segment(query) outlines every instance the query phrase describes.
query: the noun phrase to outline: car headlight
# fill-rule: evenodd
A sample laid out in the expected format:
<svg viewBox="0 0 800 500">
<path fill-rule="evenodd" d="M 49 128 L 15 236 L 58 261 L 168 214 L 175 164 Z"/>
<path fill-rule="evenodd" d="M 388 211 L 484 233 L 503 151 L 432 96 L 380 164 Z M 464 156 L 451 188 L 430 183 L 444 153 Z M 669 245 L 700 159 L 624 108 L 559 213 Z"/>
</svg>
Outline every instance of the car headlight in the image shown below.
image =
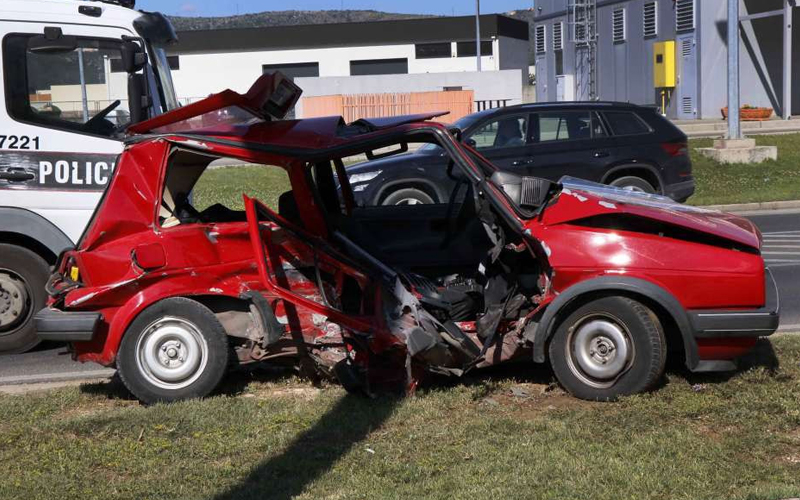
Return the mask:
<svg viewBox="0 0 800 500">
<path fill-rule="evenodd" d="M 381 174 L 383 170 L 379 170 L 375 171 L 355 174 L 348 177 L 350 183 L 353 184 L 366 182 L 372 180 Z"/>
</svg>

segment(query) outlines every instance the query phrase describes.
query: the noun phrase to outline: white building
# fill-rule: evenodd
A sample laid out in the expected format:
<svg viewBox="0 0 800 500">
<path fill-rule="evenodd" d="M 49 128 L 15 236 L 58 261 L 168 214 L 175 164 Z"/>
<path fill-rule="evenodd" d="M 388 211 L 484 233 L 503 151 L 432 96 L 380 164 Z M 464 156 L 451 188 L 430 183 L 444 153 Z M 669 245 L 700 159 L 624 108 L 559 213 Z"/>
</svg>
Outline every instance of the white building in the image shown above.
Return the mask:
<svg viewBox="0 0 800 500">
<path fill-rule="evenodd" d="M 497 77 L 480 79 L 469 75 L 477 69 L 474 17 L 452 17 L 353 23 L 187 31 L 179 32 L 179 43 L 171 49 L 174 82 L 180 98 L 187 100 L 195 100 L 225 88 L 243 92 L 264 72 L 280 71 L 292 78 L 321 79 L 312 95 L 325 95 L 324 79 L 330 77 L 346 77 L 443 73 L 439 90 L 454 86 L 474 88 L 476 100 L 507 100 L 506 105 L 519 103 L 523 85 L 527 85 L 529 41 L 528 24 L 502 15 L 486 15 L 481 17 L 481 67 L 484 72 L 501 72 L 503 78 L 519 81 L 519 85 L 497 85 Z M 365 93 L 392 92 L 381 88 L 381 78 L 354 79 L 355 86 Z M 413 86 L 418 78 L 404 77 Z M 463 81 L 453 73 L 464 73 Z M 340 93 L 332 87 L 330 94 Z"/>
</svg>

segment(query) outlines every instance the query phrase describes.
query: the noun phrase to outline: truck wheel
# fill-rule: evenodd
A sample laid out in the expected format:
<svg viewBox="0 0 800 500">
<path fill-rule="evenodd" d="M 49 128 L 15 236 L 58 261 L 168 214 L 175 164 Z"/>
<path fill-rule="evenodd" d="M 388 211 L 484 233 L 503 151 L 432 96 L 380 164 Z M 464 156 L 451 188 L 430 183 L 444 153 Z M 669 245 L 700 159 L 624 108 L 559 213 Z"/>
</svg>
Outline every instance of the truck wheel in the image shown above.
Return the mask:
<svg viewBox="0 0 800 500">
<path fill-rule="evenodd" d="M 390 194 L 383 200 L 382 205 L 386 206 L 391 205 L 406 205 L 429 204 L 433 204 L 434 202 L 433 198 L 423 191 L 413 188 L 407 188 L 403 189 L 400 189 Z"/>
<path fill-rule="evenodd" d="M 657 316 L 649 309 L 640 303 L 625 297 L 616 296 L 597 299 L 580 307 L 569 315 L 559 326 L 549 346 L 550 361 L 556 376 L 563 387 L 577 398 L 599 401 L 610 401 L 622 396 L 642 392 L 653 386 L 663 376 L 667 349 L 664 333 Z"/>
<path fill-rule="evenodd" d="M 33 316 L 45 306 L 47 297 L 45 286 L 49 276 L 49 270 L 47 262 L 37 254 L 25 248 L 7 244 L 0 244 L 0 353 L 8 354 L 25 352 L 36 346 L 41 341 L 37 338 Z"/>
<path fill-rule="evenodd" d="M 656 193 L 656 189 L 647 181 L 639 177 L 633 176 L 625 176 L 613 181 L 610 185 L 616 187 L 631 191 L 652 194 Z"/>
<path fill-rule="evenodd" d="M 134 396 L 144 403 L 170 402 L 207 396 L 216 388 L 227 370 L 228 362 L 228 341 L 226 332 L 212 311 L 196 301 L 185 298 L 169 298 L 161 301 L 144 310 L 129 326 L 121 342 L 117 360 L 117 366 L 121 380 Z"/>
</svg>

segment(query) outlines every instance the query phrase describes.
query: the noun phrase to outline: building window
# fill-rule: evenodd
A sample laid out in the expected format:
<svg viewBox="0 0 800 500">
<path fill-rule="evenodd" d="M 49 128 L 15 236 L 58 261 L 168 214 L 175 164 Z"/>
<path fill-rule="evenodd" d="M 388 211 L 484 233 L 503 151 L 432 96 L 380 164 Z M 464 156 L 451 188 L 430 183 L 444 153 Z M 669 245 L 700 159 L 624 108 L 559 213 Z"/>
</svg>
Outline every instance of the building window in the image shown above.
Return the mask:
<svg viewBox="0 0 800 500">
<path fill-rule="evenodd" d="M 553 34 L 552 32 L 553 40 L 553 50 L 563 50 L 563 22 L 559 22 L 554 24 L 553 25 Z"/>
<path fill-rule="evenodd" d="M 476 45 L 475 41 L 470 41 L 466 42 L 457 42 L 457 57 L 476 57 Z M 493 56 L 493 45 L 491 41 L 481 41 L 480 47 L 481 47 L 481 56 Z"/>
<path fill-rule="evenodd" d="M 614 9 L 612 14 L 613 36 L 613 43 L 619 43 L 626 41 L 625 8 Z"/>
<path fill-rule="evenodd" d="M 443 43 L 432 43 L 416 44 L 415 47 L 416 59 L 450 58 L 452 56 L 451 51 L 451 42 L 445 42 Z"/>
<path fill-rule="evenodd" d="M 535 49 L 537 54 L 542 54 L 546 53 L 546 25 L 536 25 L 535 42 Z"/>
<path fill-rule="evenodd" d="M 404 74 L 408 73 L 408 58 L 399 58 L 397 59 L 361 60 L 350 62 L 350 74 L 354 76 L 369 75 Z"/>
<path fill-rule="evenodd" d="M 269 73 L 280 72 L 289 79 L 293 81 L 295 78 L 308 77 L 319 77 L 319 63 L 315 62 L 309 62 L 305 63 L 296 63 L 276 64 L 262 65 L 262 73 Z"/>
<path fill-rule="evenodd" d="M 657 36 L 657 2 L 654 1 L 645 3 L 643 17 L 643 29 L 644 37 L 648 38 Z"/>
<path fill-rule="evenodd" d="M 678 32 L 689 31 L 693 30 L 695 27 L 694 0 L 677 0 L 675 9 L 676 17 L 676 29 Z"/>
</svg>

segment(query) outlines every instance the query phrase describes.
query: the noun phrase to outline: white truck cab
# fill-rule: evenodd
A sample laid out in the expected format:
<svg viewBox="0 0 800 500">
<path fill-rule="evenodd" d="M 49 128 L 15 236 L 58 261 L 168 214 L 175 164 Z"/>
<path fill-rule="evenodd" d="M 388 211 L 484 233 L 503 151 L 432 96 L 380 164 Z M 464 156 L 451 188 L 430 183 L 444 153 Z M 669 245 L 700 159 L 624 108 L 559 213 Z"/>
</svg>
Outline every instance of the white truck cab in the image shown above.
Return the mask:
<svg viewBox="0 0 800 500">
<path fill-rule="evenodd" d="M 178 107 L 164 46 L 177 40 L 172 26 L 162 14 L 134 11 L 134 0 L 3 0 L 0 4 L 0 61 L 2 88 L 0 92 L 0 353 L 25 352 L 38 343 L 32 316 L 44 306 L 49 268 L 62 251 L 72 246 L 80 238 L 111 177 L 127 126 Z"/>
</svg>

